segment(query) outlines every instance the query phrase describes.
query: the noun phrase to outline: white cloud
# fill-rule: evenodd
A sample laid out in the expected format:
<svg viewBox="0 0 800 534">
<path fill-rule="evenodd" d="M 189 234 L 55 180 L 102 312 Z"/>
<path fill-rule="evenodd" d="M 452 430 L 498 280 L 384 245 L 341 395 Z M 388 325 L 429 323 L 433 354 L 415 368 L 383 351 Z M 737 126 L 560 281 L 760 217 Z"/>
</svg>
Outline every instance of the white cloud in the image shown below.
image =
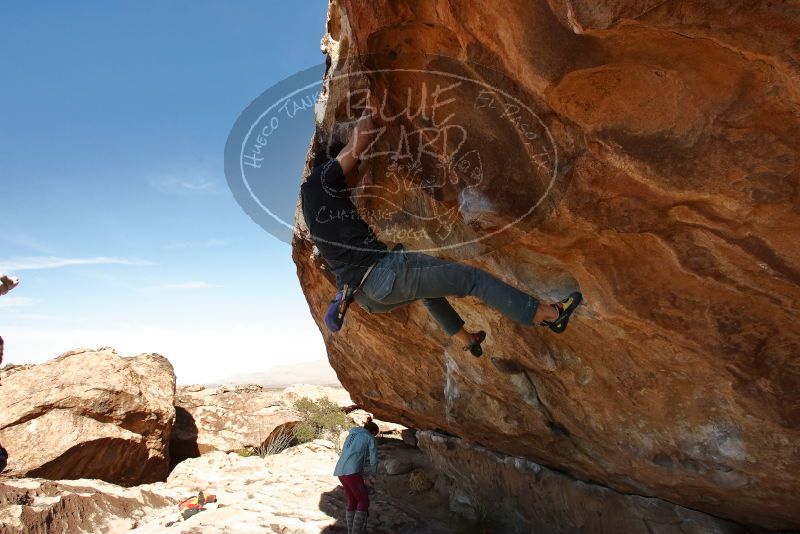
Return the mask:
<svg viewBox="0 0 800 534">
<path fill-rule="evenodd" d="M 27 307 L 34 305 L 37 301 L 33 298 L 22 296 L 4 296 L 0 298 L 0 309 L 7 310 L 14 310 Z"/>
<path fill-rule="evenodd" d="M 220 190 L 218 181 L 213 179 L 201 176 L 179 177 L 172 175 L 160 175 L 158 176 L 149 176 L 148 181 L 150 186 L 161 193 L 174 194 L 215 193 Z"/>
<path fill-rule="evenodd" d="M 178 249 L 201 248 L 207 248 L 227 246 L 232 241 L 228 240 L 218 239 L 214 238 L 200 241 L 185 241 L 166 245 L 162 248 L 169 249 Z"/>
<path fill-rule="evenodd" d="M 5 260 L 0 260 L 0 272 L 12 273 L 25 270 L 48 269 L 59 268 L 69 266 L 92 265 L 102 265 L 107 264 L 141 266 L 153 265 L 152 262 L 140 260 L 109 257 L 102 257 L 68 258 L 53 256 L 31 256 L 29 257 L 22 257 Z"/>
<path fill-rule="evenodd" d="M 313 324 L 295 328 L 257 324 L 234 326 L 186 328 L 178 327 L 174 328 L 134 325 L 130 324 L 104 328 L 66 327 L 48 328 L 25 326 L 4 328 L 5 352 L 4 364 L 43 363 L 73 348 L 113 346 L 123 357 L 152 351 L 165 356 L 174 366 L 179 384 L 206 383 L 217 381 L 234 374 L 262 373 L 274 366 L 327 359 L 326 350 L 319 331 Z"/>
<path fill-rule="evenodd" d="M 165 284 L 153 287 L 150 289 L 159 290 L 178 290 L 201 289 L 205 289 L 218 288 L 222 286 L 202 281 L 188 281 L 184 282 L 169 284 Z"/>
</svg>

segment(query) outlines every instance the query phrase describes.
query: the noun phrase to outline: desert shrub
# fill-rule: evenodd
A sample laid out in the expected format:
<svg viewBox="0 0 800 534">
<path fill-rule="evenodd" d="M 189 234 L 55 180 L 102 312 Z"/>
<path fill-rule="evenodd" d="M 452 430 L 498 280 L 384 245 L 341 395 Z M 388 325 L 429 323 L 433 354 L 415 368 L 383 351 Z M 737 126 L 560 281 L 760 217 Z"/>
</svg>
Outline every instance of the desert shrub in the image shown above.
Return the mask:
<svg viewBox="0 0 800 534">
<path fill-rule="evenodd" d="M 410 492 L 415 494 L 424 492 L 432 488 L 434 484 L 424 471 L 422 469 L 418 468 L 412 471 L 408 480 L 408 484 Z"/>
<path fill-rule="evenodd" d="M 312 425 L 306 422 L 301 422 L 294 427 L 293 431 L 295 439 L 300 443 L 306 443 L 316 439 L 318 434 L 318 430 Z"/>
<path fill-rule="evenodd" d="M 255 455 L 255 452 L 253 448 L 242 448 L 235 451 L 239 456 L 244 457 L 249 457 Z"/>
<path fill-rule="evenodd" d="M 284 427 L 279 430 L 262 443 L 262 445 L 256 448 L 256 454 L 263 458 L 270 455 L 278 454 L 289 447 L 295 439 L 293 431 Z"/>
<path fill-rule="evenodd" d="M 275 432 L 258 446 L 251 446 L 233 451 L 240 456 L 245 457 L 257 456 L 264 458 L 267 456 L 277 454 L 288 448 L 296 440 L 292 430 L 284 427 Z"/>
<path fill-rule="evenodd" d="M 293 433 L 296 440 L 302 444 L 318 438 L 325 438 L 337 443 L 340 432 L 348 424 L 346 415 L 337 404 L 325 397 L 315 401 L 307 397 L 303 397 L 294 402 L 294 409 L 299 413 L 301 420 L 294 428 Z"/>
</svg>

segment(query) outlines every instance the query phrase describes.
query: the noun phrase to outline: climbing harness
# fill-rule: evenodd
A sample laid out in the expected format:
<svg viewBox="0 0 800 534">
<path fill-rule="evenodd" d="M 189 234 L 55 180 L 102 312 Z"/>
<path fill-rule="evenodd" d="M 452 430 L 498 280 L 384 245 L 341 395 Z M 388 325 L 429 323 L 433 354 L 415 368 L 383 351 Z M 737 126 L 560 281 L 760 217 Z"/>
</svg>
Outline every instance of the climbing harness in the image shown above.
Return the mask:
<svg viewBox="0 0 800 534">
<path fill-rule="evenodd" d="M 345 315 L 356 294 L 360 289 L 380 259 L 369 267 L 360 281 L 354 288 L 348 284 L 344 284 L 341 290 L 337 291 L 336 295 L 332 301 L 325 316 L 325 322 L 327 327 L 333 332 L 338 332 L 342 327 Z"/>
</svg>

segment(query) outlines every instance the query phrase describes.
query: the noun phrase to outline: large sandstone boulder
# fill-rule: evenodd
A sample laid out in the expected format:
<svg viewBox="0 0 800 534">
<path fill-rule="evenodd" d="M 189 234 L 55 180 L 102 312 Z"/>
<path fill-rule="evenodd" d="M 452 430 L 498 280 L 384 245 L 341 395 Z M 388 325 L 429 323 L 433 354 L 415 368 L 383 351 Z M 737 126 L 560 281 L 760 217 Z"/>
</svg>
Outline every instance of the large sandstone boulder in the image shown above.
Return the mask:
<svg viewBox="0 0 800 534">
<path fill-rule="evenodd" d="M 341 332 L 332 336 L 320 322 L 333 291 L 331 277 L 315 257 L 303 223 L 299 220 L 292 251 L 312 315 L 323 331 L 332 365 L 357 404 L 381 417 L 416 428 L 438 428 L 494 450 L 528 459 L 629 494 L 657 497 L 734 520 L 774 528 L 800 528 L 800 452 L 800 212 L 798 208 L 800 17 L 790 2 L 485 1 L 337 0 L 331 2 L 323 47 L 331 64 L 319 114 L 319 133 L 331 132 L 334 121 L 347 118 L 348 91 L 369 89 L 384 108 L 375 122 L 388 127 L 374 147 L 384 152 L 406 147 L 415 127 L 436 151 L 443 142 L 430 113 L 413 115 L 420 103 L 424 81 L 431 91 L 452 73 L 461 77 L 438 112 L 467 133 L 452 174 L 436 182 L 450 161 L 415 157 L 421 141 L 411 138 L 411 165 L 380 158 L 368 160 L 364 185 L 382 187 L 356 201 L 381 239 L 472 263 L 539 297 L 550 300 L 578 287 L 587 299 L 564 335 L 517 325 L 471 299 L 453 301 L 470 326 L 488 331 L 487 354 L 501 358 L 502 374 L 489 358 L 475 359 L 451 344 L 419 303 L 385 315 L 370 315 L 353 305 Z M 487 93 L 469 88 L 484 82 Z"/>
<path fill-rule="evenodd" d="M 297 414 L 282 401 L 280 393 L 267 390 L 255 385 L 208 387 L 198 386 L 186 386 L 178 388 L 176 396 L 176 420 L 171 439 L 170 447 L 173 463 L 213 451 L 229 452 L 250 447 L 257 447 L 269 441 L 277 430 L 298 420 Z"/>
<path fill-rule="evenodd" d="M 383 434 L 400 434 L 406 428 L 401 425 L 394 423 L 373 418 L 371 414 L 361 409 L 354 409 L 348 413 L 349 419 L 357 426 L 364 426 L 368 419 L 372 418 L 373 422 L 377 425 L 380 433 Z"/>
<path fill-rule="evenodd" d="M 258 385 L 227 385 L 210 388 L 197 385 L 178 387 L 176 395 L 176 419 L 172 434 L 170 447 L 173 465 L 184 459 L 198 456 L 213 451 L 229 452 L 251 447 L 266 446 L 283 433 L 290 432 L 292 427 L 300 419 L 293 407 L 294 402 L 304 396 L 316 400 L 327 398 L 345 408 L 353 403 L 345 389 L 333 387 L 298 384 L 281 390 L 268 389 Z"/>
<path fill-rule="evenodd" d="M 157 354 L 146 354 L 124 358 L 108 347 L 95 350 L 83 349 L 71 351 L 41 365 L 17 366 L 0 370 L 0 441 L 9 452 L 10 458 L 6 475 L 62 479 L 93 478 L 121 484 L 137 484 L 162 480 L 168 475 L 168 444 L 175 415 L 174 403 L 175 385 L 174 370 L 167 359 Z"/>
</svg>

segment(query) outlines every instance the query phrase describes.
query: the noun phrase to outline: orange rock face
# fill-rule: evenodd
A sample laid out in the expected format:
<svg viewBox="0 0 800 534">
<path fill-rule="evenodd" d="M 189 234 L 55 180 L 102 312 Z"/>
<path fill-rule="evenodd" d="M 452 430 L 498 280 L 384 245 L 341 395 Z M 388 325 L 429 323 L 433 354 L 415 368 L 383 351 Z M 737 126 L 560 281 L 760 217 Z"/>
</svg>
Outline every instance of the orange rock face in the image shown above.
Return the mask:
<svg viewBox="0 0 800 534">
<path fill-rule="evenodd" d="M 800 528 L 800 286 L 800 205 L 798 201 L 798 148 L 800 144 L 800 19 L 788 2 L 713 3 L 697 1 L 523 2 L 375 0 L 367 3 L 337 0 L 331 3 L 323 48 L 332 59 L 317 140 L 350 114 L 347 103 L 359 92 L 380 108 L 375 124 L 386 127 L 373 149 L 388 155 L 366 159 L 361 192 L 356 204 L 383 240 L 476 265 L 544 300 L 580 287 L 586 299 L 563 336 L 515 324 L 473 299 L 451 299 L 470 327 L 488 332 L 484 359 L 474 359 L 449 340 L 418 302 L 388 314 L 368 314 L 354 304 L 340 333 L 328 334 L 321 320 L 334 289 L 299 220 L 293 254 L 312 314 L 322 327 L 333 368 L 356 402 L 382 418 L 417 428 L 441 429 L 502 453 L 524 457 L 626 493 L 653 496 L 744 523 L 773 528 Z M 435 114 L 407 112 L 455 77 L 461 80 Z M 502 373 L 488 356 L 504 359 Z"/>
</svg>

